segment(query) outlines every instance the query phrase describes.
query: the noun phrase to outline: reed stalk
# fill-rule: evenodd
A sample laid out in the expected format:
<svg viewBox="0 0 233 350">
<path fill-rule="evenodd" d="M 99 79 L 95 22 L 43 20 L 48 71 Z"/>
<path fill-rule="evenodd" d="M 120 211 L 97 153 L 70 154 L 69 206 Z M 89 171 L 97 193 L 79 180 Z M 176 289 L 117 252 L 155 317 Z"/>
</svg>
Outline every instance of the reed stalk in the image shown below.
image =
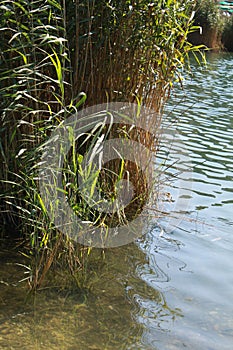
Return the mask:
<svg viewBox="0 0 233 350">
<path fill-rule="evenodd" d="M 180 71 L 188 61 L 189 54 L 198 50 L 187 41 L 188 34 L 193 31 L 193 7 L 196 1 L 184 0 L 160 0 L 153 4 L 143 0 L 129 1 L 59 0 L 3 0 L 0 4 L 0 30 L 1 36 L 0 61 L 0 161 L 1 165 L 0 178 L 1 199 L 0 212 L 1 217 L 7 227 L 14 225 L 14 230 L 19 231 L 24 240 L 23 254 L 28 257 L 31 270 L 28 280 L 32 290 L 40 287 L 49 269 L 64 257 L 74 276 L 83 267 L 83 257 L 90 252 L 82 247 L 78 247 L 57 231 L 49 218 L 38 188 L 38 166 L 43 148 L 54 129 L 71 115 L 85 107 L 107 102 L 136 102 L 140 105 L 150 107 L 155 111 L 157 118 L 151 128 L 157 127 L 162 116 L 163 107 L 168 98 L 174 82 L 181 80 Z M 105 194 L 109 196 L 111 184 L 132 173 L 137 191 L 134 202 L 126 215 L 126 220 L 140 211 L 148 195 L 142 175 L 135 164 L 120 159 L 106 168 L 99 186 L 105 188 Z M 79 184 L 69 197 L 68 183 L 75 178 L 78 159 L 71 156 L 72 167 L 64 169 L 64 186 L 71 204 L 81 216 L 91 218 L 81 199 L 74 196 Z M 122 124 L 120 130 L 112 129 L 110 135 L 114 137 L 121 134 L 146 145 L 150 148 L 156 144 L 156 140 L 151 138 L 151 134 L 139 129 L 127 130 L 126 125 Z M 93 139 L 83 143 L 84 152 L 94 150 L 96 142 L 101 135 L 95 133 Z M 123 212 L 118 217 L 106 219 L 105 225 L 116 225 L 116 220 L 122 219 Z M 74 146 L 75 154 L 82 155 Z M 93 136 L 91 125 L 89 132 Z"/>
</svg>

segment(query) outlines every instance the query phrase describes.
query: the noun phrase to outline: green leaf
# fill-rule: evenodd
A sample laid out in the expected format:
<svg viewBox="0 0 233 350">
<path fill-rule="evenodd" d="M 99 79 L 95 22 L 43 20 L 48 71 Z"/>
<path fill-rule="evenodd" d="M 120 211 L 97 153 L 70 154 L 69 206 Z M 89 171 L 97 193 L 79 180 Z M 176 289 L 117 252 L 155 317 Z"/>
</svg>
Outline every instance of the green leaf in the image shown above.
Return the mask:
<svg viewBox="0 0 233 350">
<path fill-rule="evenodd" d="M 39 203 L 44 214 L 47 214 L 47 211 L 43 201 L 39 193 L 37 193 L 37 197 L 39 201 Z"/>
</svg>

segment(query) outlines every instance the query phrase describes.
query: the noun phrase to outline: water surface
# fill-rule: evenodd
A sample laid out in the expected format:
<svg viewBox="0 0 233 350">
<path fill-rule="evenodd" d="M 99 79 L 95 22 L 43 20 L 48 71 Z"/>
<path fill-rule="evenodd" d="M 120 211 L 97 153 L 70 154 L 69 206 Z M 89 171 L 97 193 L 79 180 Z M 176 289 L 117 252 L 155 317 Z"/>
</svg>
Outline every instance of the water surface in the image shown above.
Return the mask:
<svg viewBox="0 0 233 350">
<path fill-rule="evenodd" d="M 231 350 L 233 341 L 233 166 L 233 56 L 229 54 L 213 54 L 208 57 L 208 68 L 193 66 L 193 75 L 184 80 L 185 93 L 177 88 L 167 107 L 168 120 L 172 120 L 179 133 L 181 142 L 188 158 L 188 171 L 185 176 L 181 174 L 175 176 L 179 164 L 167 170 L 169 182 L 162 189 L 167 196 L 163 203 L 163 209 L 171 214 L 150 228 L 149 232 L 134 244 L 106 250 L 104 260 L 99 249 L 94 251 L 87 272 L 83 291 L 61 290 L 55 287 L 38 292 L 33 302 L 26 300 L 26 288 L 24 284 L 16 282 L 25 277 L 25 269 L 14 262 L 20 262 L 19 257 L 2 252 L 0 256 L 0 349 L 78 349 L 113 350 L 118 349 L 159 350 L 174 349 Z"/>
</svg>

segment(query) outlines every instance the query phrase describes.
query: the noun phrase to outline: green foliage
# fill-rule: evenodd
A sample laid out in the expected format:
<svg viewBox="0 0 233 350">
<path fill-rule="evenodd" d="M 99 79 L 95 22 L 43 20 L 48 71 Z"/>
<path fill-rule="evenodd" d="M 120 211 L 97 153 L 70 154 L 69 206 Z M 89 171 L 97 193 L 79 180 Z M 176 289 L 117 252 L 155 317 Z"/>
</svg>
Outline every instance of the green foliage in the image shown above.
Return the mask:
<svg viewBox="0 0 233 350">
<path fill-rule="evenodd" d="M 218 48 L 218 49 L 223 47 L 229 51 L 233 51 L 232 37 L 233 33 L 232 26 L 232 15 L 230 15 L 230 12 L 227 12 L 227 3 L 223 4 L 219 3 L 219 1 L 211 0 L 197 0 L 196 7 L 195 24 L 203 28 L 203 32 L 206 36 L 205 41 L 208 43 L 205 45 L 211 45 L 211 35 L 213 38 L 212 44 L 215 44 Z"/>
<path fill-rule="evenodd" d="M 198 25 L 207 27 L 212 28 L 216 28 L 221 29 L 222 27 L 222 18 L 218 3 L 217 1 L 213 0 L 198 0 L 197 3 L 196 8 L 197 10 L 195 18 L 195 23 Z"/>
<path fill-rule="evenodd" d="M 179 72 L 188 60 L 189 53 L 197 50 L 187 40 L 188 33 L 196 29 L 192 25 L 194 0 L 160 0 L 153 4 L 143 0 L 127 1 L 107 0 L 69 0 L 65 1 L 51 0 L 2 0 L 0 4 L 0 31 L 1 35 L 0 62 L 0 160 L 3 165 L 0 171 L 1 203 L 0 210 L 4 219 L 17 218 L 18 223 L 28 245 L 28 256 L 34 255 L 32 270 L 32 288 L 39 286 L 52 263 L 59 256 L 66 256 L 72 273 L 81 266 L 79 257 L 80 251 L 76 252 L 74 246 L 55 230 L 47 215 L 44 202 L 38 191 L 38 178 L 37 167 L 48 137 L 56 126 L 84 105 L 91 105 L 108 101 L 134 101 L 152 107 L 160 114 L 175 80 L 180 79 Z M 77 171 L 82 172 L 82 164 L 81 153 L 77 159 L 72 155 L 72 165 L 63 181 L 74 178 Z M 124 159 L 117 165 L 119 172 L 112 173 L 118 183 L 123 175 Z M 87 182 L 91 181 L 89 194 L 93 194 L 96 178 L 90 179 L 84 171 L 83 176 Z M 76 204 L 72 195 L 70 201 L 75 210 L 82 211 L 86 215 L 85 206 Z M 96 133 L 91 145 L 87 142 L 85 147 L 94 150 L 99 137 Z"/>
<path fill-rule="evenodd" d="M 59 2 L 55 1 L 27 1 L 23 0 L 13 1 L 1 1 L 0 10 L 1 53 L 0 68 L 0 104 L 1 114 L 0 118 L 1 162 L 3 166 L 0 173 L 1 183 L 1 200 L 2 206 L 1 210 L 4 220 L 12 221 L 12 218 L 17 218 L 18 227 L 25 236 L 29 248 L 27 255 L 33 254 L 35 266 L 32 270 L 35 278 L 39 263 L 44 255 L 45 267 L 49 260 L 49 251 L 53 249 L 56 238 L 52 238 L 54 234 L 38 191 L 37 184 L 38 180 L 35 165 L 39 161 L 41 153 L 39 146 L 46 138 L 55 125 L 65 118 L 66 113 L 66 106 L 65 95 L 71 90 L 68 82 L 69 74 L 69 63 L 65 35 L 63 12 Z M 39 283 L 39 275 L 34 280 L 34 286 Z"/>
<path fill-rule="evenodd" d="M 72 66 L 74 70 L 74 88 L 78 91 L 83 90 L 87 93 L 89 104 L 106 102 L 107 98 L 111 101 L 127 100 L 134 101 L 138 97 L 144 104 L 151 105 L 159 111 L 161 107 L 161 101 L 169 95 L 169 91 L 179 68 L 183 66 L 185 58 L 194 48 L 186 40 L 188 32 L 193 30 L 192 25 L 192 12 L 195 1 L 162 0 L 152 3 L 140 0 L 134 1 L 89 1 L 67 2 L 67 17 L 69 21 L 67 25 L 67 35 L 70 46 Z"/>
</svg>

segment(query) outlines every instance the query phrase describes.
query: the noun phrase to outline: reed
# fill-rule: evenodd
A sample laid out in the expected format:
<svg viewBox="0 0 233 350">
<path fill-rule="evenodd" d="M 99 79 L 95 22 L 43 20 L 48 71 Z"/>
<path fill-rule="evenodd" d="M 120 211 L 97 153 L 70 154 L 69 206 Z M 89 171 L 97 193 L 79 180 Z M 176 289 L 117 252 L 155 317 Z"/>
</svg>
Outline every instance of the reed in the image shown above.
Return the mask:
<svg viewBox="0 0 233 350">
<path fill-rule="evenodd" d="M 147 106 L 153 109 L 157 116 L 154 127 L 160 123 L 164 104 L 168 98 L 174 82 L 181 80 L 180 71 L 189 61 L 189 54 L 198 50 L 187 41 L 187 35 L 196 29 L 193 25 L 193 8 L 195 1 L 158 0 L 155 4 L 144 0 L 131 1 L 49 0 L 17 1 L 3 0 L 0 6 L 1 57 L 0 62 L 0 155 L 1 217 L 7 227 L 14 225 L 14 230 L 19 231 L 24 241 L 22 252 L 29 258 L 28 268 L 29 274 L 27 279 L 32 290 L 40 287 L 50 267 L 63 261 L 68 266 L 73 276 L 77 275 L 84 265 L 84 260 L 91 250 L 76 245 L 56 229 L 47 214 L 43 200 L 38 189 L 38 166 L 43 148 L 54 129 L 70 116 L 85 107 L 110 101 L 137 102 L 138 106 Z M 119 212 L 116 218 L 105 217 L 105 225 L 117 225 L 118 220 L 128 220 L 140 211 L 148 195 L 143 175 L 135 164 L 120 159 L 107 167 L 100 177 L 98 186 L 103 190 L 105 196 L 112 196 L 112 184 L 124 178 L 129 173 L 134 175 L 135 187 L 137 188 L 135 200 L 125 217 L 125 213 Z M 74 145 L 74 152 L 66 159 L 68 163 L 64 167 L 64 190 L 71 205 L 81 217 L 90 219 L 95 213 L 88 211 L 82 198 L 78 195 L 78 185 L 75 181 L 77 170 L 81 165 L 78 159 L 87 151 L 94 151 L 96 142 L 106 129 L 107 125 L 93 133 L 91 125 L 86 140 L 83 144 L 84 153 Z M 122 124 L 120 130 L 112 129 L 107 137 L 126 137 L 153 146 L 156 140 L 151 138 L 151 134 L 139 129 L 127 130 L 126 125 Z M 98 216 L 94 218 L 97 225 L 104 220 Z M 68 185 L 72 180 L 74 185 L 71 192 Z M 97 180 L 93 178 L 90 187 Z"/>
</svg>

